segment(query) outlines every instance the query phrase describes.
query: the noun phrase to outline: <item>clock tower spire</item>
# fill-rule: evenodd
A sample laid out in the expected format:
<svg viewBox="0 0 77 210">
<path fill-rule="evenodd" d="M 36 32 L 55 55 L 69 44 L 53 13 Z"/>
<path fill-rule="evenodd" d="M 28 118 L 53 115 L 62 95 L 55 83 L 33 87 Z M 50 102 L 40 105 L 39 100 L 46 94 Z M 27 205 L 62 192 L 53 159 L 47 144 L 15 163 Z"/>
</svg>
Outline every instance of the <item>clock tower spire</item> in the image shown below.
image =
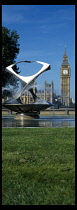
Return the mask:
<svg viewBox="0 0 77 210">
<path fill-rule="evenodd" d="M 70 66 L 68 62 L 68 57 L 66 53 L 66 45 L 65 48 L 63 59 L 60 70 L 60 74 L 61 84 L 61 101 L 64 106 L 69 106 L 70 102 Z"/>
</svg>

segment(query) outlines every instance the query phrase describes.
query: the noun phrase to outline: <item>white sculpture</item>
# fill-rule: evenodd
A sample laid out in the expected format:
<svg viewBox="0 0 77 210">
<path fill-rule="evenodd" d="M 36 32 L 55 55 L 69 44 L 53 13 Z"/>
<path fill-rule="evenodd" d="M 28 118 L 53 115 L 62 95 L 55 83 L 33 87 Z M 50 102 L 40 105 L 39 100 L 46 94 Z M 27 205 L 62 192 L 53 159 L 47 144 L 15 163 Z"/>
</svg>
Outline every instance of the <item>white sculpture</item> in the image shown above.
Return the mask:
<svg viewBox="0 0 77 210">
<path fill-rule="evenodd" d="M 40 111 L 52 106 L 53 106 L 53 104 L 49 102 L 44 100 L 45 99 L 42 99 L 36 95 L 33 91 L 32 84 L 39 75 L 46 71 L 50 69 L 50 64 L 38 61 L 21 61 L 16 63 L 15 63 L 6 67 L 6 71 L 7 71 L 15 76 L 20 80 L 21 84 L 21 90 L 15 94 L 13 94 L 12 98 L 9 99 L 4 102 L 3 105 L 4 106 L 12 111 L 14 111 L 18 113 L 23 113 L 28 114 L 33 116 L 38 115 L 39 112 L 40 114 Z M 19 63 L 21 63 L 22 62 L 26 62 L 30 63 L 34 62 L 42 64 L 43 66 L 37 73 L 31 76 L 26 76 L 28 77 L 18 75 L 13 69 L 13 66 Z M 33 97 L 34 101 L 34 102 L 31 103 L 33 104 L 22 104 L 22 101 L 21 103 L 20 97 L 24 90 L 25 91 L 28 90 L 29 90 Z"/>
<path fill-rule="evenodd" d="M 20 80 L 22 85 L 22 89 L 19 93 L 15 98 L 18 97 L 16 98 L 20 97 L 21 93 L 21 92 L 25 91 L 38 76 L 44 72 L 50 69 L 50 64 L 38 61 L 22 61 L 18 62 L 14 64 L 10 65 L 6 67 L 6 71 L 7 71 L 15 76 Z M 14 66 L 19 63 L 21 63 L 22 62 L 26 62 L 30 63 L 35 62 L 42 64 L 43 66 L 37 73 L 31 76 L 26 76 L 28 77 L 18 75 L 12 68 Z"/>
<path fill-rule="evenodd" d="M 14 75 L 19 78 L 19 79 L 27 84 L 29 84 L 33 81 L 41 74 L 45 71 L 49 70 L 50 68 L 50 64 L 38 61 L 21 61 L 19 62 L 18 62 L 14 64 L 10 65 L 6 67 L 7 71 L 8 71 Z M 39 71 L 35 74 L 31 76 L 26 76 L 28 77 L 18 75 L 12 68 L 14 66 L 19 63 L 21 63 L 22 62 L 26 62 L 30 63 L 35 62 L 42 64 L 44 66 L 39 70 L 41 71 Z"/>
</svg>

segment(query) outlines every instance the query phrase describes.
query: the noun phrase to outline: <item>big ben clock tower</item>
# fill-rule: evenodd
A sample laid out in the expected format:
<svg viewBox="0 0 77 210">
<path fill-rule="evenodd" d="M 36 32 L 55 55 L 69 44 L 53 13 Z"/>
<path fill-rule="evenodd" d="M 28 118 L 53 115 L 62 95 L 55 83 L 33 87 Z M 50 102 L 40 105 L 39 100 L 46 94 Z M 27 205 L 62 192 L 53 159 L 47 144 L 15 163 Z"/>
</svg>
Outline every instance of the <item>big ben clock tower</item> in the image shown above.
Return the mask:
<svg viewBox="0 0 77 210">
<path fill-rule="evenodd" d="M 65 106 L 69 106 L 70 102 L 70 66 L 68 62 L 68 56 L 66 54 L 66 46 L 65 48 L 65 53 L 64 51 L 63 61 L 61 65 L 60 71 L 61 85 L 61 103 Z"/>
</svg>

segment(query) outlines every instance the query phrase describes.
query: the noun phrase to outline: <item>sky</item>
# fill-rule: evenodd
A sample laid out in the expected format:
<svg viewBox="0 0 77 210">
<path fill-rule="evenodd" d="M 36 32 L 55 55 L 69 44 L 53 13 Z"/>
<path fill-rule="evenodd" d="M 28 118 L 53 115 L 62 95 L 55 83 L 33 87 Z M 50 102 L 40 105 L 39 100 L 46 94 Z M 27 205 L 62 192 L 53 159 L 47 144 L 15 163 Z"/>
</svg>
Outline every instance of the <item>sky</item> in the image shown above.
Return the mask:
<svg viewBox="0 0 77 210">
<path fill-rule="evenodd" d="M 48 63 L 51 65 L 51 70 L 45 72 L 38 77 L 36 81 L 38 85 L 38 89 L 44 89 L 44 81 L 46 80 L 47 83 L 51 83 L 53 79 L 54 85 L 54 90 L 58 96 L 59 95 L 61 94 L 60 89 L 60 68 L 62 63 L 65 47 L 66 45 L 66 53 L 68 57 L 68 61 L 70 65 L 71 69 L 70 88 L 70 97 L 74 99 L 75 101 L 75 5 L 2 5 L 2 26 L 6 27 L 12 31 L 12 30 L 16 30 L 19 35 L 18 43 L 20 44 L 20 50 L 18 56 L 17 54 L 16 62 L 24 60 L 36 61 L 40 61 Z M 27 76 L 29 76 L 35 74 L 42 67 L 41 65 L 37 63 L 33 63 L 29 64 L 22 63 L 17 67 L 19 67 L 21 72 L 20 75 Z"/>
</svg>

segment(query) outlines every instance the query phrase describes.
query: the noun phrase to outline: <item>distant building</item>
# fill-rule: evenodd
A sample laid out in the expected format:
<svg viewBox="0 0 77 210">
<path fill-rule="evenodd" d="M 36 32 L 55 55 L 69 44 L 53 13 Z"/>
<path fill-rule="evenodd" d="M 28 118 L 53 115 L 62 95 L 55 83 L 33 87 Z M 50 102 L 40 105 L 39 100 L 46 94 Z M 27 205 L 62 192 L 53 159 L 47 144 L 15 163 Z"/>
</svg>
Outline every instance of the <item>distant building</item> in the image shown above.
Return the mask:
<svg viewBox="0 0 77 210">
<path fill-rule="evenodd" d="M 49 85 L 45 80 L 44 85 L 44 98 L 45 100 L 50 102 L 53 103 L 54 99 L 54 85 L 53 80 Z"/>
<path fill-rule="evenodd" d="M 39 97 L 43 99 L 52 103 L 53 103 L 54 99 L 54 85 L 53 80 L 50 84 L 45 81 L 44 84 L 44 90 L 37 90 L 37 87 L 36 89 L 35 84 L 33 89 L 34 93 L 38 96 L 36 97 Z M 34 103 L 32 102 L 34 101 L 32 96 L 30 92 L 28 91 L 24 93 L 23 93 L 21 97 L 21 102 L 24 104 Z"/>
<path fill-rule="evenodd" d="M 25 92 L 23 92 L 20 98 L 22 103 L 25 104 L 30 104 L 34 102 L 34 100 L 30 92 L 28 90 Z M 34 86 L 33 90 L 36 95 L 37 90 L 36 86 L 35 88 L 36 83 L 34 81 Z"/>
<path fill-rule="evenodd" d="M 61 82 L 60 86 L 61 84 L 61 103 L 65 106 L 69 106 L 70 104 L 70 66 L 68 62 L 68 56 L 66 54 L 66 47 L 65 50 L 63 58 L 63 61 L 61 65 L 60 72 L 60 76 Z"/>
</svg>

